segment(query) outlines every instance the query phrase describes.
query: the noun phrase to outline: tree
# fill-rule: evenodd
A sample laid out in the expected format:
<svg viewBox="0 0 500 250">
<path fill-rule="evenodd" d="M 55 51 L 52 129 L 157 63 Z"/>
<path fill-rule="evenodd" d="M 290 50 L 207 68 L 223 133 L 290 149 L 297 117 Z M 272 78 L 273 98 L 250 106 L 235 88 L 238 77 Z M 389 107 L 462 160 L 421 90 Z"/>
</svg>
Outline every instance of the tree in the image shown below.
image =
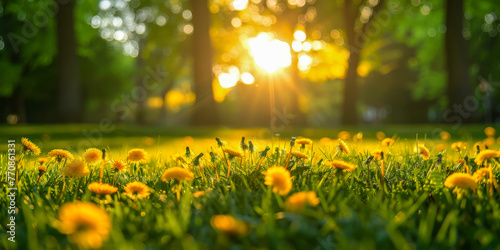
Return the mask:
<svg viewBox="0 0 500 250">
<path fill-rule="evenodd" d="M 361 12 L 361 8 L 364 4 L 369 5 L 363 1 L 358 5 L 355 5 L 353 1 L 347 0 L 344 3 L 344 28 L 346 35 L 346 40 L 350 54 L 347 71 L 344 84 L 342 109 L 341 118 L 341 122 L 345 125 L 358 123 L 357 107 L 358 97 L 358 78 L 357 69 L 361 59 L 361 52 L 366 42 L 362 40 L 362 36 L 365 32 L 373 18 L 384 5 L 384 1 L 380 0 L 377 5 L 373 7 L 371 16 L 358 26 L 356 21 L 360 19 Z"/>
<path fill-rule="evenodd" d="M 216 108 L 216 104 L 213 96 L 212 85 L 213 76 L 212 71 L 212 47 L 209 33 L 210 23 L 210 18 L 207 0 L 191 0 L 192 11 L 193 15 L 192 21 L 194 28 L 192 40 L 193 52 L 193 68 L 194 90 L 196 97 L 196 101 L 193 110 L 191 121 L 192 125 L 214 125 L 218 124 L 218 116 Z"/>
<path fill-rule="evenodd" d="M 64 4 L 58 3 L 59 10 L 56 16 L 57 28 L 57 61 L 58 69 L 57 73 L 58 89 L 58 117 L 60 122 L 78 122 L 81 118 L 81 113 L 82 109 L 81 104 L 81 88 L 79 80 L 78 58 L 76 53 L 77 47 L 74 16 L 75 4 L 75 0 L 71 0 Z"/>
<path fill-rule="evenodd" d="M 456 109 L 457 105 L 462 106 L 468 97 L 473 97 L 473 93 L 469 78 L 469 73 L 467 61 L 467 49 L 465 40 L 463 36 L 463 30 L 464 4 L 463 0 L 446 0 L 446 25 L 447 29 L 445 37 L 446 65 L 447 73 L 448 77 L 447 82 L 448 107 L 452 110 Z M 463 117 L 464 119 L 473 118 L 469 112 L 468 114 Z"/>
</svg>

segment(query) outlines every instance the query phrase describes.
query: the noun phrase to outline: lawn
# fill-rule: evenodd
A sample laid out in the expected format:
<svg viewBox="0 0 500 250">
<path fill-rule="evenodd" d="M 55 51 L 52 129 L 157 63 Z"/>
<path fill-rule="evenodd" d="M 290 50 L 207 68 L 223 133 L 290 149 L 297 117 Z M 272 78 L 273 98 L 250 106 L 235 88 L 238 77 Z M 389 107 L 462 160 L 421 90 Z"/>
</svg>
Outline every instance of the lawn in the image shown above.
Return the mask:
<svg viewBox="0 0 500 250">
<path fill-rule="evenodd" d="M 9 241 L 11 197 L 3 195 L 0 199 L 3 208 L 0 217 L 2 230 L 0 246 L 5 249 L 65 249 L 86 248 L 121 249 L 272 249 L 395 248 L 402 249 L 425 248 L 500 248 L 500 223 L 499 190 L 494 187 L 499 178 L 498 151 L 485 151 L 500 148 L 492 129 L 486 130 L 484 125 L 466 125 L 457 129 L 443 125 L 365 127 L 330 129 L 307 129 L 285 128 L 277 133 L 265 128 L 233 129 L 140 127 L 125 125 L 29 125 L 31 126 L 0 126 L 0 137 L 5 144 L 0 151 L 2 189 L 6 195 L 15 186 L 15 243 Z M 42 150 L 39 156 L 24 150 L 21 141 L 22 136 L 28 138 Z M 11 161 L 7 153 L 7 140 L 15 140 L 16 158 Z M 11 187 L 8 162 L 14 162 L 17 182 Z M 39 157 L 47 157 L 46 162 L 39 163 Z M 99 154 L 105 148 L 105 159 Z M 120 171 L 118 162 L 124 163 Z M 292 143 L 292 137 L 300 138 Z"/>
</svg>

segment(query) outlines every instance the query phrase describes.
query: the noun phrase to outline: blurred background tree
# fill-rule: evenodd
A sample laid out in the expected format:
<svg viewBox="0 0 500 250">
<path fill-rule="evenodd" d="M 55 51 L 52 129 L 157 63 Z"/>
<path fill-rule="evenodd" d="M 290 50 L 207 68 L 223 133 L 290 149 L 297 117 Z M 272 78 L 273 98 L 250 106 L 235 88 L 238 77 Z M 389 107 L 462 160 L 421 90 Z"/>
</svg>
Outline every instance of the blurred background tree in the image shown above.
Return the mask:
<svg viewBox="0 0 500 250">
<path fill-rule="evenodd" d="M 0 94 L 1 114 L 8 123 L 29 122 L 98 122 L 106 117 L 118 122 L 172 125 L 194 124 L 199 125 L 270 126 L 276 128 L 284 126 L 332 126 L 340 124 L 373 123 L 410 123 L 471 121 L 496 122 L 500 119 L 500 97 L 496 73 L 500 68 L 500 63 L 497 59 L 500 27 L 498 17 L 499 1 L 490 1 L 360 0 L 355 1 L 279 0 L 170 0 L 166 1 L 152 0 L 33 1 L 22 0 L 13 2 L 0 1 L 0 65 L 2 69 Z M 460 112 L 456 106 L 471 109 Z"/>
</svg>

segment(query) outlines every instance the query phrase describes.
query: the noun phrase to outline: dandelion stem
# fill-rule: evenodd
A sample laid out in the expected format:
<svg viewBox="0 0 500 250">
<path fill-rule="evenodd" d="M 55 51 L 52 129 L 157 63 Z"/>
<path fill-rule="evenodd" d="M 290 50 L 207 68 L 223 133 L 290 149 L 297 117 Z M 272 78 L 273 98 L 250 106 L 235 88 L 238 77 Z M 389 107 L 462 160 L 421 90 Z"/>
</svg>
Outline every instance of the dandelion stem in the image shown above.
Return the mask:
<svg viewBox="0 0 500 250">
<path fill-rule="evenodd" d="M 257 172 L 259 170 L 260 166 L 262 163 L 264 159 L 264 157 L 261 157 L 258 163 L 256 170 Z"/>
<path fill-rule="evenodd" d="M 339 152 L 341 151 L 340 146 L 337 146 L 337 149 L 335 153 L 331 158 L 331 159 L 335 159 Z"/>
<path fill-rule="evenodd" d="M 287 158 L 287 162 L 286 163 L 285 168 L 288 168 L 288 166 L 291 155 L 293 147 L 293 145 L 291 145 L 290 148 L 289 153 Z"/>
<path fill-rule="evenodd" d="M 322 185 L 327 176 L 327 174 L 323 175 L 323 176 L 318 185 L 317 184 L 317 189 L 319 189 Z"/>
<path fill-rule="evenodd" d="M 311 149 L 310 153 L 312 154 L 310 165 L 311 166 L 315 165 L 313 164 L 315 156 L 314 149 L 314 143 L 311 143 Z"/>
<path fill-rule="evenodd" d="M 228 167 L 227 178 L 229 178 L 231 169 L 231 161 L 228 162 Z"/>
<path fill-rule="evenodd" d="M 176 196 L 178 203 L 180 200 L 180 194 L 181 186 L 180 185 L 182 184 L 178 184 L 178 186 L 176 192 Z"/>
<path fill-rule="evenodd" d="M 282 198 L 278 193 L 274 193 L 275 196 L 278 204 L 280 208 L 283 208 L 283 202 Z"/>
<path fill-rule="evenodd" d="M 494 197 L 493 196 L 493 182 L 494 178 L 492 170 L 492 166 L 490 162 L 489 167 L 489 174 L 490 178 L 489 183 L 489 190 L 490 198 Z"/>
<path fill-rule="evenodd" d="M 384 199 L 384 194 L 385 190 L 384 185 L 384 169 L 385 171 L 384 166 L 384 161 L 382 158 L 381 163 L 381 177 L 380 181 L 381 185 L 381 195 L 383 201 Z"/>
<path fill-rule="evenodd" d="M 470 170 L 466 162 L 464 160 L 464 167 L 468 175 L 469 173 L 470 175 Z"/>
<path fill-rule="evenodd" d="M 217 182 L 219 182 L 219 177 L 218 170 L 215 162 L 214 164 L 214 168 L 216 176 Z"/>
<path fill-rule="evenodd" d="M 74 195 L 73 200 L 76 200 L 78 196 L 79 189 L 81 185 L 83 177 L 79 178 L 78 184 L 75 190 L 75 194 Z"/>
<path fill-rule="evenodd" d="M 61 203 L 63 196 L 64 192 L 65 194 L 66 184 L 66 177 L 63 177 L 63 185 L 60 195 L 59 200 Z"/>
<path fill-rule="evenodd" d="M 100 185 L 102 183 L 103 173 L 104 165 L 104 161 L 102 161 L 100 170 L 99 181 Z"/>
<path fill-rule="evenodd" d="M 120 172 L 117 172 L 114 177 L 113 180 L 113 187 L 115 185 L 116 179 L 117 179 Z"/>
</svg>

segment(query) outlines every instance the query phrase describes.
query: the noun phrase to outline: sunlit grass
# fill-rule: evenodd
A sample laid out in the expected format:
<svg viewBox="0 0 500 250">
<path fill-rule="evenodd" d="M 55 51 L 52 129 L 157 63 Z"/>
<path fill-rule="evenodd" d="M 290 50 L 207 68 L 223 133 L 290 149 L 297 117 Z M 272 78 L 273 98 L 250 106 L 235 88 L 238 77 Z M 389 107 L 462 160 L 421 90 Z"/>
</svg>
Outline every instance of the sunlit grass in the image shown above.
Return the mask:
<svg viewBox="0 0 500 250">
<path fill-rule="evenodd" d="M 17 149 L 18 162 L 16 244 L 12 244 L 3 236 L 1 240 L 2 248 L 70 248 L 101 245 L 105 248 L 135 249 L 168 247 L 175 248 L 286 248 L 305 249 L 342 247 L 351 248 L 495 247 L 499 245 L 500 222 L 499 193 L 492 183 L 488 171 L 484 170 L 485 177 L 472 188 L 469 178 L 464 183 L 457 179 L 452 187 L 444 181 L 454 173 L 476 172 L 480 167 L 474 161 L 477 151 L 473 146 L 476 141 L 487 142 L 490 149 L 498 150 L 500 146 L 496 140 L 485 141 L 484 126 L 467 127 L 467 133 L 450 130 L 451 139 L 431 136 L 434 130 L 423 127 L 397 127 L 383 129 L 385 136 L 395 138 L 394 145 L 383 145 L 376 135 L 382 128 L 353 129 L 343 132 L 339 130 L 307 130 L 291 129 L 282 131 L 279 137 L 258 137 L 266 129 L 228 130 L 201 129 L 197 130 L 128 127 L 118 126 L 114 131 L 104 134 L 99 144 L 92 146 L 106 151 L 106 160 L 87 162 L 89 174 L 79 179 L 61 175 L 66 161 L 49 160 L 39 180 L 40 164 L 30 152 L 22 153 L 19 142 Z M 42 149 L 40 157 L 57 148 L 70 150 L 77 159 L 85 154 L 77 150 L 79 141 L 91 139 L 81 135 L 82 130 L 91 131 L 95 126 L 37 126 L 31 127 L 8 128 L 9 138 L 27 136 Z M 68 228 L 62 229 L 60 224 L 69 225 L 77 224 L 84 228 L 95 223 L 79 217 L 66 221 L 61 217 L 60 207 L 75 201 L 94 203 L 109 216 L 111 223 L 110 231 L 95 231 L 98 238 L 85 245 L 80 237 Z M 499 176 L 498 161 L 493 157 L 484 160 L 484 167 L 490 167 L 495 179 Z M 266 181 L 264 174 L 272 166 L 286 167 L 275 175 L 273 180 Z M 458 152 L 451 148 L 452 143 L 459 140 L 467 144 L 467 148 Z M 354 165 L 343 171 L 330 163 L 335 160 Z M 428 159 L 414 148 L 419 144 L 425 145 L 431 155 Z M 113 169 L 111 160 L 121 160 L 127 163 L 123 170 Z M 143 157 L 129 155 L 130 149 L 143 149 L 148 154 Z M 3 210 L 1 217 L 2 227 L 8 223 L 7 210 Z M 339 148 L 338 136 L 343 137 L 348 149 Z M 0 163 L 5 167 L 8 161 L 5 152 L 0 155 Z M 291 136 L 303 136 L 312 139 L 294 142 Z M 6 172 L 2 170 L 1 179 L 6 191 Z M 119 188 L 115 194 L 112 187 L 98 185 L 98 181 Z M 139 188 L 137 193 L 131 192 L 132 182 Z M 8 204 L 8 197 L 1 196 L 2 205 Z M 290 172 L 292 186 L 289 190 L 287 177 Z M 88 213 L 94 211 L 92 207 L 87 207 Z M 97 194 L 108 192 L 112 195 Z"/>
</svg>

